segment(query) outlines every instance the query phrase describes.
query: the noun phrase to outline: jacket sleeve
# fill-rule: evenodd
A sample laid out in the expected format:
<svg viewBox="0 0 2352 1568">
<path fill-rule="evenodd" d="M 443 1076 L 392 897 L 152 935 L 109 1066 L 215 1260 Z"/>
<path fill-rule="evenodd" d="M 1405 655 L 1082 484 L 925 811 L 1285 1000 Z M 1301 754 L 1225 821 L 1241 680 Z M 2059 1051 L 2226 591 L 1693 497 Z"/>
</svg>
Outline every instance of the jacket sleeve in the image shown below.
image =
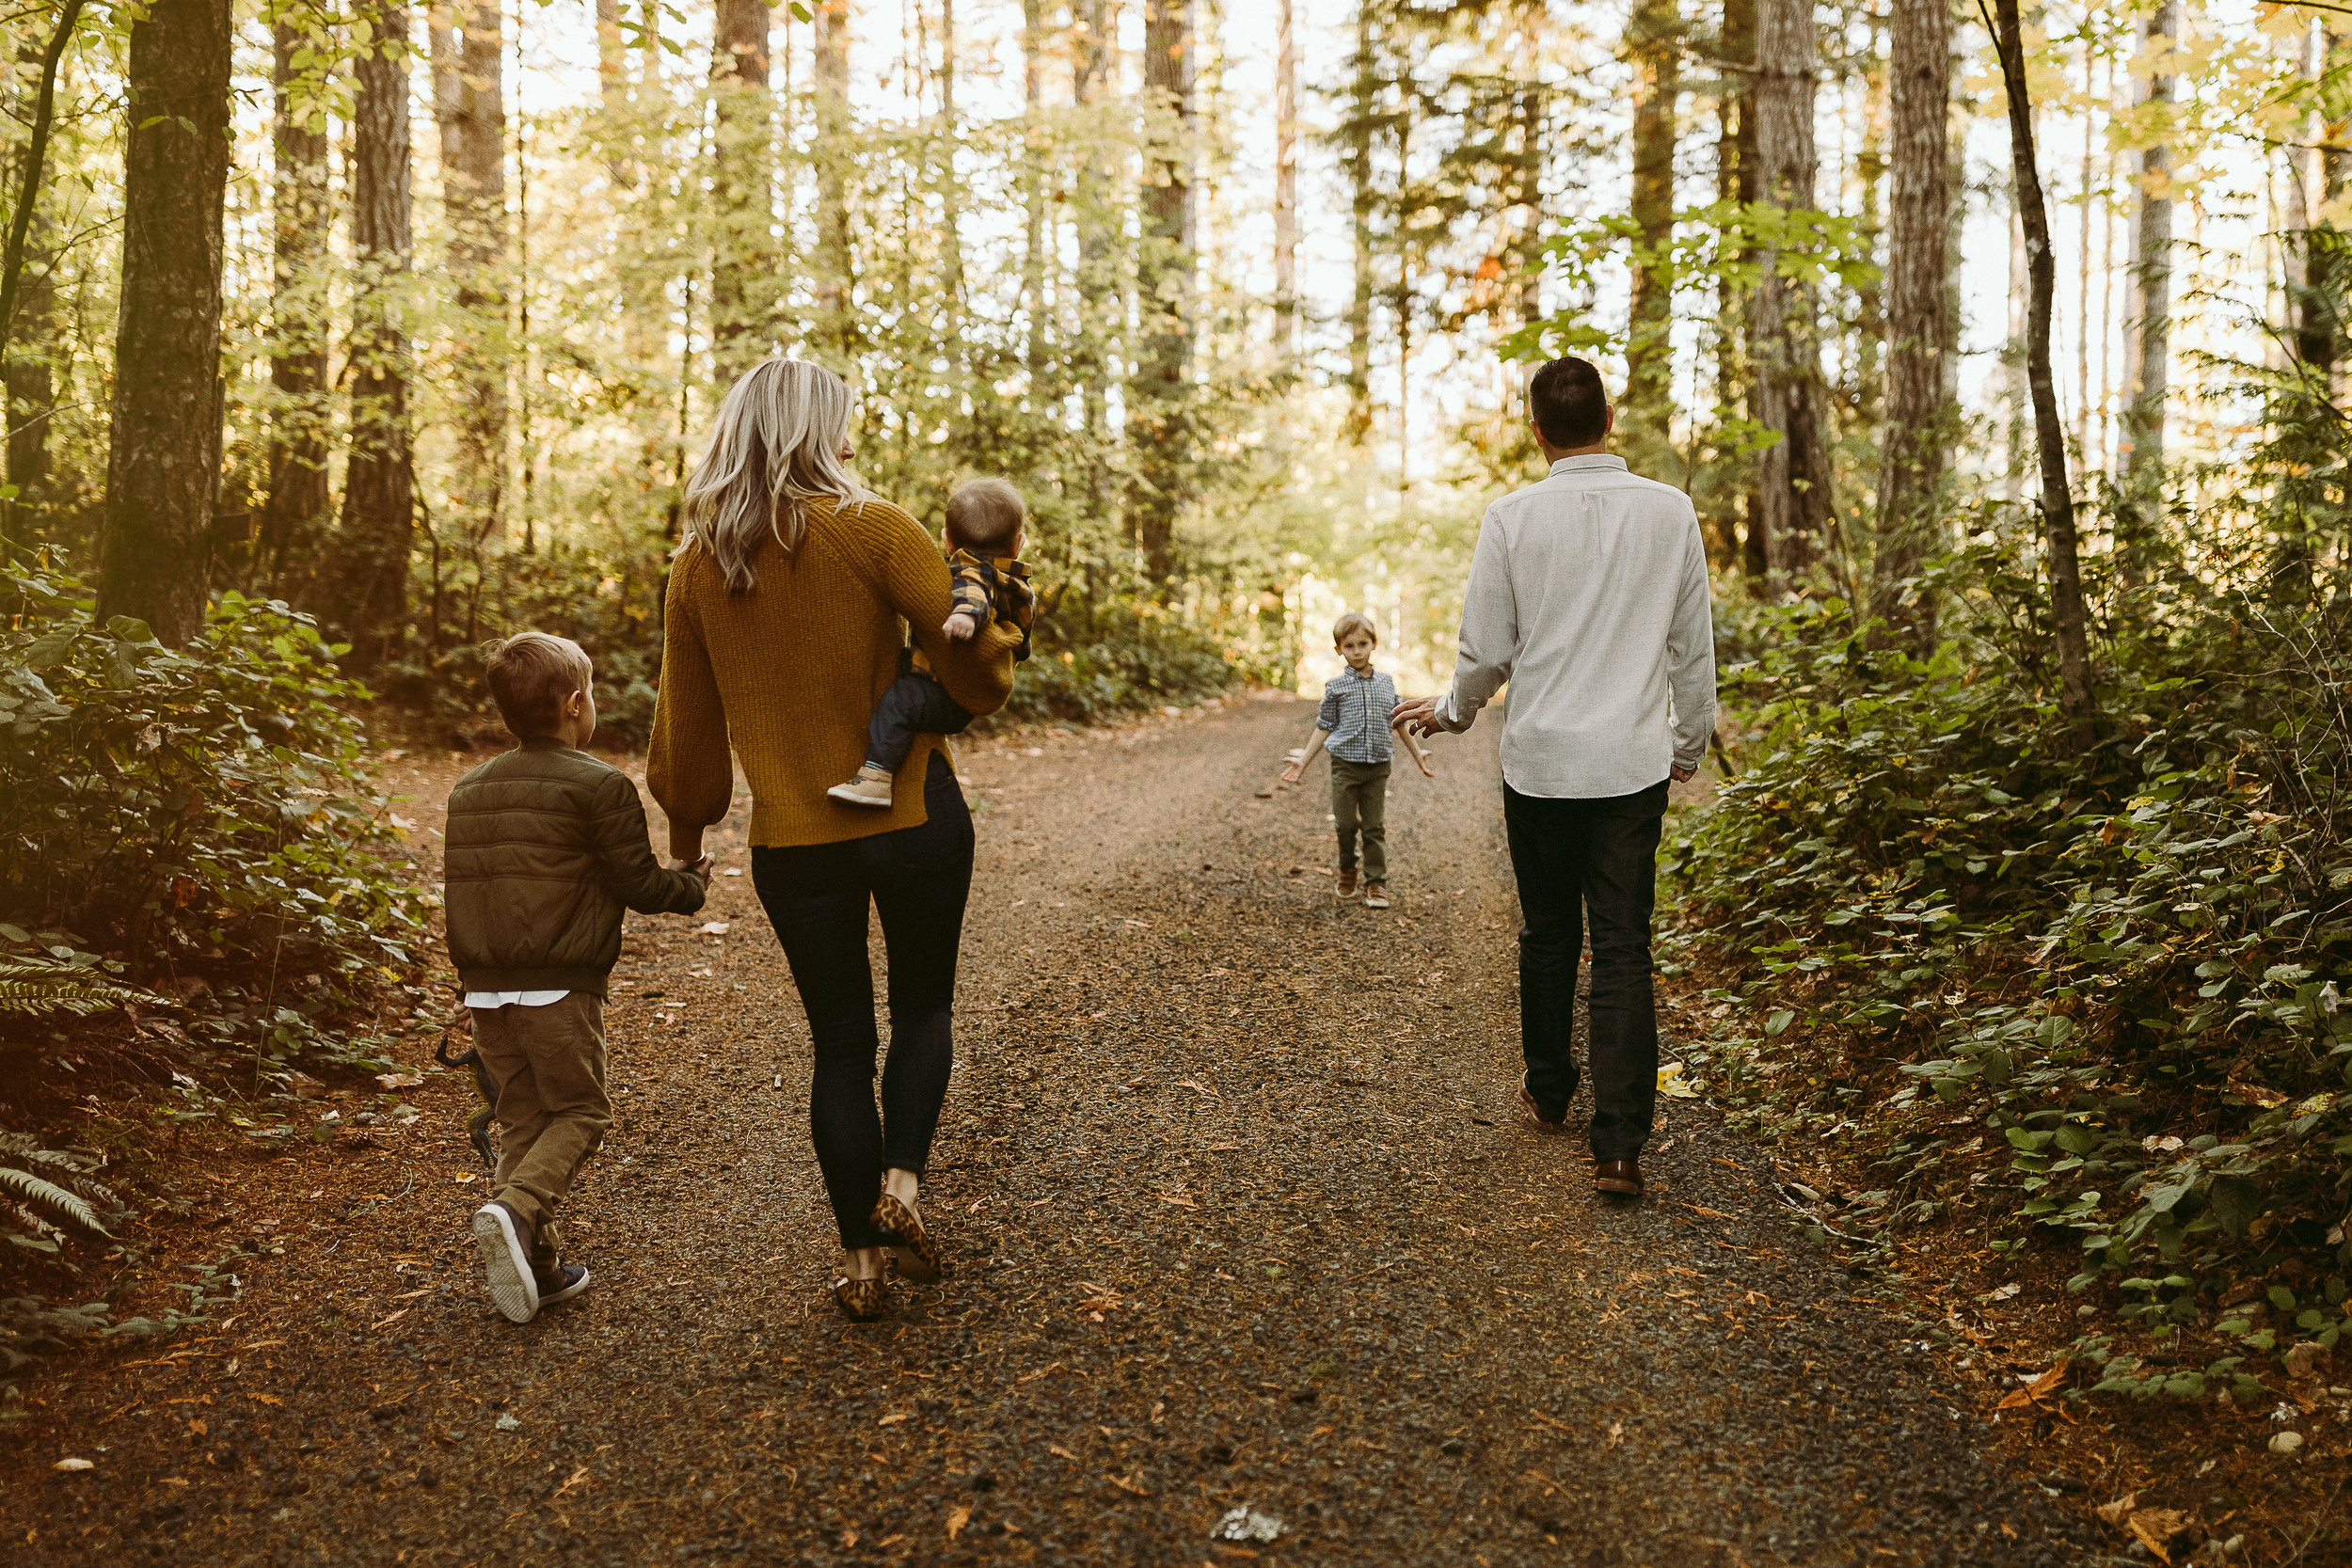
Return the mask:
<svg viewBox="0 0 2352 1568">
<path fill-rule="evenodd" d="M 1673 701 L 1672 730 L 1674 763 L 1693 768 L 1704 760 L 1713 731 L 1717 705 L 1714 640 L 1711 620 L 1711 606 L 1704 544 L 1693 515 L 1688 532 L 1677 605 L 1668 641 L 1668 668 Z"/>
<path fill-rule="evenodd" d="M 1457 641 L 1457 665 L 1453 684 L 1432 716 L 1442 726 L 1457 734 L 1470 728 L 1478 713 L 1510 677 L 1520 644 L 1516 598 L 1510 577 L 1507 544 L 1490 508 L 1481 528 L 1467 585 Z"/>
<path fill-rule="evenodd" d="M 991 622 L 972 641 L 955 641 L 940 631 L 953 607 L 948 566 L 932 541 L 913 517 L 892 506 L 868 503 L 873 524 L 871 578 L 889 607 L 907 621 L 932 671 L 958 704 L 977 715 L 993 712 L 1004 705 L 1012 689 L 1015 651 L 1024 640 L 1024 630 L 1002 620 Z"/>
<path fill-rule="evenodd" d="M 691 872 L 663 869 L 652 851 L 644 808 L 630 779 L 615 770 L 597 786 L 592 826 L 594 848 L 610 890 L 628 908 L 642 913 L 693 913 L 701 909 L 707 896 L 703 879 Z"/>
<path fill-rule="evenodd" d="M 657 710 L 647 755 L 646 784 L 673 823 L 694 829 L 708 828 L 726 816 L 734 798 L 734 774 L 725 713 L 689 585 L 701 562 L 698 551 L 680 557 L 673 569 L 665 599 L 664 641 Z"/>
</svg>

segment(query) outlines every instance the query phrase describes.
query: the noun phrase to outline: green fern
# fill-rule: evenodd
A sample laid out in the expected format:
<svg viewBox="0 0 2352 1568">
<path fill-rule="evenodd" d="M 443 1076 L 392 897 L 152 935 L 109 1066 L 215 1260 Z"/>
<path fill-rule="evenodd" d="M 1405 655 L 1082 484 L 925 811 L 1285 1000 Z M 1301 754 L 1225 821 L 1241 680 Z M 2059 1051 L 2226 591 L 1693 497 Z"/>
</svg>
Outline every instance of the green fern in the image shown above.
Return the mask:
<svg viewBox="0 0 2352 1568">
<path fill-rule="evenodd" d="M 7 1166 L 0 1166 L 0 1189 L 26 1203 L 38 1204 L 63 1214 L 88 1229 L 103 1235 L 108 1234 L 96 1211 L 89 1202 L 76 1193 L 28 1172 Z"/>
<path fill-rule="evenodd" d="M 113 982 L 95 970 L 18 958 L 0 959 L 0 1014 L 20 1017 L 90 1016 L 131 1004 L 161 1005 L 161 999 L 139 990 Z"/>
</svg>

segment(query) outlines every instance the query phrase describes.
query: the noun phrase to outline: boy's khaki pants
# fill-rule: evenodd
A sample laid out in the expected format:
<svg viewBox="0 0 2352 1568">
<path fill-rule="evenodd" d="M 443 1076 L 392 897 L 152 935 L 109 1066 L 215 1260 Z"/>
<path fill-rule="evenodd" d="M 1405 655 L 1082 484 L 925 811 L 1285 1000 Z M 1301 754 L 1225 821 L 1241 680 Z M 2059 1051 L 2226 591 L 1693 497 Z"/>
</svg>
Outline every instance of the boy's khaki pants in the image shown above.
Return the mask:
<svg viewBox="0 0 2352 1568">
<path fill-rule="evenodd" d="M 1340 868 L 1343 871 L 1356 869 L 1358 863 L 1357 840 L 1360 832 L 1362 871 L 1366 882 L 1385 882 L 1387 876 L 1385 842 L 1385 795 L 1391 769 L 1391 763 L 1362 764 L 1334 756 L 1330 758 L 1332 812 L 1338 840 Z"/>
<path fill-rule="evenodd" d="M 532 1007 L 516 1004 L 473 1010 L 476 1050 L 496 1088 L 501 1156 L 494 1174 L 492 1198 L 508 1204 L 533 1227 L 532 1265 L 544 1273 L 562 1258 L 556 1213 L 582 1163 L 599 1145 L 612 1117 L 606 1090 L 607 1047 L 601 1024 L 603 1003 L 592 994 L 575 990 L 555 1003 Z"/>
</svg>

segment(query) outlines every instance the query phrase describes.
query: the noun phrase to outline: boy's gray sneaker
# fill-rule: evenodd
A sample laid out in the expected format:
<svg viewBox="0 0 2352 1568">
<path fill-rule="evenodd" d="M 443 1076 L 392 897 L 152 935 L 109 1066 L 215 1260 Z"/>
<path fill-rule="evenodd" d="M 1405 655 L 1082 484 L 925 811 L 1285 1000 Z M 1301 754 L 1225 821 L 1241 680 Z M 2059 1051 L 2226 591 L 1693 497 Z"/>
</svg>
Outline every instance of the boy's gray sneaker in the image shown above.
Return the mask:
<svg viewBox="0 0 2352 1568">
<path fill-rule="evenodd" d="M 591 1275 L 585 1265 L 560 1264 L 552 1275 L 534 1278 L 539 1304 L 542 1308 L 572 1300 L 584 1292 L 589 1286 Z"/>
<path fill-rule="evenodd" d="M 510 1205 L 495 1200 L 475 1211 L 470 1227 L 485 1268 L 486 1285 L 494 1305 L 508 1321 L 517 1323 L 529 1323 L 537 1313 L 541 1301 L 530 1258 L 533 1228 Z"/>
</svg>

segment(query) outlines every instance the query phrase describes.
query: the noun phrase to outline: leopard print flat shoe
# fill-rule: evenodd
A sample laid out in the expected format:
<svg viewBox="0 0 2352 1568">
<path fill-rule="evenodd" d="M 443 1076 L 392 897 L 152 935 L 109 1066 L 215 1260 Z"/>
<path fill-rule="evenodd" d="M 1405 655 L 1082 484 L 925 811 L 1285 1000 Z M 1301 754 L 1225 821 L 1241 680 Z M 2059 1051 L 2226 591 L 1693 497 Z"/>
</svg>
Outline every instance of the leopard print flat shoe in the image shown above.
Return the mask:
<svg viewBox="0 0 2352 1568">
<path fill-rule="evenodd" d="M 946 1272 L 940 1249 L 914 1208 L 884 1192 L 869 1217 L 869 1223 L 884 1234 L 885 1245 L 891 1250 L 898 1274 L 916 1283 L 936 1283 Z"/>
<path fill-rule="evenodd" d="M 888 1309 L 890 1295 L 887 1273 L 868 1279 L 853 1279 L 844 1275 L 837 1277 L 832 1288 L 834 1298 L 845 1316 L 853 1322 L 866 1322 L 881 1318 Z"/>
</svg>

